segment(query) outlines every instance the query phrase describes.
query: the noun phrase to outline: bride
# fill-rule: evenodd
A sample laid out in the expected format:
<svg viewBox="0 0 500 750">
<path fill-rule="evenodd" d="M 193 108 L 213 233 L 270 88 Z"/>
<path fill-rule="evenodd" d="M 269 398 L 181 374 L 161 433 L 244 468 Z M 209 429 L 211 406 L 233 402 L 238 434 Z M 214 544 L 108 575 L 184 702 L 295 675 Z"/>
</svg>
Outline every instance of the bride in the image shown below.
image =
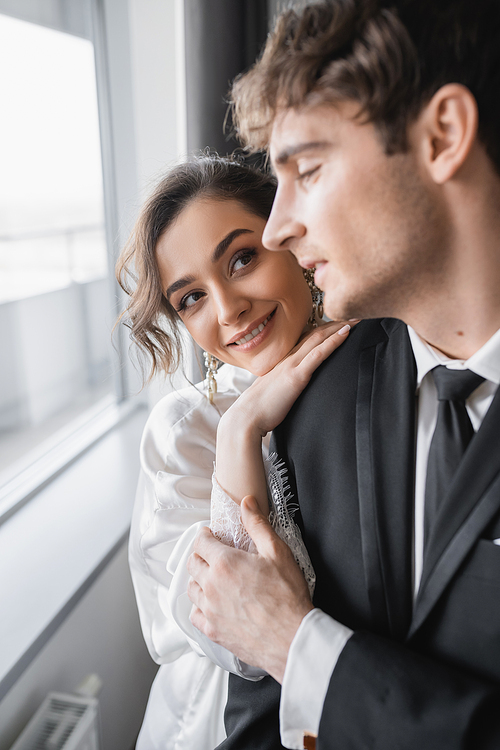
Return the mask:
<svg viewBox="0 0 500 750">
<path fill-rule="evenodd" d="M 267 454 L 267 433 L 280 423 L 317 368 L 347 336 L 349 327 L 331 323 L 318 326 L 321 295 L 290 253 L 268 251 L 262 244 L 262 234 L 277 188 L 273 177 L 231 159 L 205 155 L 173 169 L 155 190 L 142 211 L 133 234 L 118 262 L 117 277 L 130 298 L 125 316 L 134 342 L 149 356 L 151 377 L 157 371 L 171 373 L 182 366 L 181 328 L 185 328 L 205 352 L 207 380 L 167 395 L 154 407 L 145 428 L 141 446 L 141 471 L 130 536 L 130 565 L 144 637 L 152 658 L 161 666 L 153 684 L 137 750 L 213 750 L 225 737 L 223 713 L 226 702 L 228 671 L 256 680 L 264 673 L 242 663 L 224 649 L 208 641 L 190 622 L 191 603 L 187 597 L 188 574 L 185 566 L 200 527 L 210 524 L 213 532 L 227 543 L 251 549 L 252 544 L 239 519 L 239 504 L 244 494 L 253 494 L 266 514 L 270 511 L 264 460 Z M 290 521 L 280 468 L 266 460 L 274 489 L 271 509 L 277 531 L 289 545 L 312 590 L 314 575 L 297 527 Z"/>
</svg>

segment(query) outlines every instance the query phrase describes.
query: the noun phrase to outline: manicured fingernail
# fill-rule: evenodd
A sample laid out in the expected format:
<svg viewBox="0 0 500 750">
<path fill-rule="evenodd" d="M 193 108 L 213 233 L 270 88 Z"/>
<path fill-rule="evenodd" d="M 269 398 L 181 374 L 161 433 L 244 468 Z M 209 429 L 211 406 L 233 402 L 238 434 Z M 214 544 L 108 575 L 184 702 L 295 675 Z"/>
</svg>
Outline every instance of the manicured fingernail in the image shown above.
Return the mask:
<svg viewBox="0 0 500 750">
<path fill-rule="evenodd" d="M 356 318 L 354 319 L 349 319 L 349 322 L 358 322 L 361 320 Z"/>
<path fill-rule="evenodd" d="M 341 328 L 337 333 L 339 334 L 337 335 L 344 335 L 348 332 L 350 331 L 351 326 L 347 324 Z"/>
</svg>

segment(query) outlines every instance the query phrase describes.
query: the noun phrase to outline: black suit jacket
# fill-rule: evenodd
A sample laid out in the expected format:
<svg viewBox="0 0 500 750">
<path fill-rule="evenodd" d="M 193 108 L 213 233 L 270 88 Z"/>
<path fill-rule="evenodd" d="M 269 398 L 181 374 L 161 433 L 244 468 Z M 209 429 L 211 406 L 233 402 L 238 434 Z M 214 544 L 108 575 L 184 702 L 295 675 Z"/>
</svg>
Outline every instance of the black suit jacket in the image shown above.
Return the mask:
<svg viewBox="0 0 500 750">
<path fill-rule="evenodd" d="M 314 604 L 355 631 L 343 651 L 333 673 L 323 709 L 318 742 L 318 750 L 395 750 L 500 749 L 500 548 L 491 541 L 500 536 L 500 389 L 463 461 L 429 538 L 419 595 L 412 607 L 412 552 L 414 489 L 416 368 L 406 326 L 398 320 L 364 321 L 351 331 L 348 341 L 318 369 L 312 380 L 274 436 L 274 449 L 287 464 L 291 487 L 299 503 L 304 539 L 317 575 Z M 278 714 L 280 687 L 270 678 L 253 684 L 231 675 L 226 718 L 228 738 L 220 748 L 267 750 L 280 748 Z"/>
</svg>

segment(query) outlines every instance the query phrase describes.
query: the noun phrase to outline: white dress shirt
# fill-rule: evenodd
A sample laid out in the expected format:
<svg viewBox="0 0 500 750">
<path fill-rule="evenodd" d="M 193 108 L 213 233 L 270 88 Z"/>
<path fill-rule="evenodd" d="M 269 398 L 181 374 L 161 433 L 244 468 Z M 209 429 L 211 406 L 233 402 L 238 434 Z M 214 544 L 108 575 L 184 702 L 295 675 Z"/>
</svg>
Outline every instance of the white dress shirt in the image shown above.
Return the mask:
<svg viewBox="0 0 500 750">
<path fill-rule="evenodd" d="M 291 750 L 302 750 L 304 731 L 317 735 L 323 707 L 331 676 L 342 650 L 352 634 L 351 630 L 316 608 L 303 619 L 290 648 L 283 681 L 280 709 L 280 727 L 282 744 Z M 408 327 L 410 339 L 417 366 L 417 388 L 418 400 L 415 487 L 414 558 L 414 594 L 418 592 L 422 572 L 425 486 L 429 449 L 437 419 L 438 405 L 436 388 L 430 370 L 439 365 L 444 365 L 452 369 L 469 369 L 486 379 L 471 395 L 465 404 L 474 429 L 478 430 L 500 383 L 500 330 L 495 333 L 482 348 L 467 360 L 451 360 L 422 340 L 414 330 Z M 500 544 L 500 539 L 494 542 Z"/>
</svg>

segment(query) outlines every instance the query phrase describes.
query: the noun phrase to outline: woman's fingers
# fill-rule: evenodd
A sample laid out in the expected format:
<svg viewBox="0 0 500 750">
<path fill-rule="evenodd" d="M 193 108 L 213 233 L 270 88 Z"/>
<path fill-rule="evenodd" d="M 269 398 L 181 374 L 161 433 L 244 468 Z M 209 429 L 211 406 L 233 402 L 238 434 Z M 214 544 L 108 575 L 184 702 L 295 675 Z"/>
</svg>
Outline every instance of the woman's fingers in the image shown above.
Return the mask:
<svg viewBox="0 0 500 750">
<path fill-rule="evenodd" d="M 290 358 L 297 354 L 302 353 L 303 356 L 327 339 L 328 339 L 337 334 L 344 329 L 346 324 L 342 322 L 335 321 L 335 322 L 326 323 L 307 333 L 300 339 L 298 343 L 291 351 L 289 355 Z"/>
<path fill-rule="evenodd" d="M 314 370 L 338 347 L 344 342 L 350 331 L 350 325 L 345 324 L 318 343 L 305 354 L 302 360 L 296 367 L 308 367 L 312 366 Z"/>
<path fill-rule="evenodd" d="M 344 342 L 348 335 L 350 330 L 350 325 L 344 325 L 339 330 L 335 331 L 321 341 L 316 343 L 313 347 L 309 347 L 296 353 L 293 359 L 288 364 L 288 380 L 296 384 L 294 389 L 299 389 L 296 395 L 304 389 L 316 369 Z"/>
<path fill-rule="evenodd" d="M 315 330 L 298 345 L 293 352 L 267 373 L 256 380 L 239 398 L 227 413 L 236 419 L 236 423 L 241 423 L 263 436 L 283 421 L 292 405 L 306 386 L 317 367 L 348 337 L 350 326 L 338 322 L 324 325 Z M 225 414 L 220 423 L 225 424 L 229 418 Z"/>
<path fill-rule="evenodd" d="M 308 359 L 312 362 L 317 361 L 316 367 L 334 351 L 348 336 L 350 329 L 350 325 L 342 323 L 326 324 L 315 330 L 304 338 L 284 361 L 288 361 L 288 365 L 292 367 L 299 367 L 302 363 Z"/>
</svg>

